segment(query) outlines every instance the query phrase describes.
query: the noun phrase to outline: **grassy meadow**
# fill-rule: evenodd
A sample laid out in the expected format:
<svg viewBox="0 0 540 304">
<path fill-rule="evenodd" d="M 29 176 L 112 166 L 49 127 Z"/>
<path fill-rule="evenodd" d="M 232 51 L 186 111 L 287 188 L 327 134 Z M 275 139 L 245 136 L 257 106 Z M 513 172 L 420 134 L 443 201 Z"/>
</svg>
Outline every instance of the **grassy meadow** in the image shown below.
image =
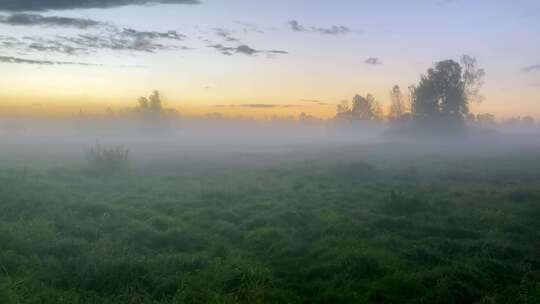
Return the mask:
<svg viewBox="0 0 540 304">
<path fill-rule="evenodd" d="M 451 144 L 429 145 L 374 143 L 364 145 L 320 146 L 301 145 L 271 153 L 258 151 L 240 153 L 192 152 L 176 158 L 141 157 L 133 148 L 130 167 L 124 171 L 106 174 L 88 170 L 82 150 L 70 159 L 28 161 L 32 153 L 39 154 L 39 147 L 16 155 L 7 147 L 0 156 L 0 304 L 147 303 L 396 303 L 540 303 L 540 147 L 533 145 L 520 148 L 455 146 Z"/>
</svg>

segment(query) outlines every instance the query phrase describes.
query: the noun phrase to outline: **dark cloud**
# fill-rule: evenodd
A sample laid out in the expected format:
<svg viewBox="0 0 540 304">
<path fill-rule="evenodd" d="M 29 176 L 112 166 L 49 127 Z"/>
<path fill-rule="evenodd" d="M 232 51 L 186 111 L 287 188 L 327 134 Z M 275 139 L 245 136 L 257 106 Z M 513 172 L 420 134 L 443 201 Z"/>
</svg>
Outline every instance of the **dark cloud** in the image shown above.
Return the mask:
<svg viewBox="0 0 540 304">
<path fill-rule="evenodd" d="M 28 52 L 53 52 L 71 55 L 78 53 L 81 53 L 85 50 L 76 48 L 70 45 L 67 45 L 59 41 L 52 39 L 48 39 L 40 37 L 23 37 L 20 39 L 14 37 L 6 36 L 0 36 L 0 44 L 4 50 L 10 50 Z"/>
<path fill-rule="evenodd" d="M 209 47 L 214 48 L 221 52 L 221 53 L 225 55 L 230 56 L 234 54 L 246 54 L 244 55 L 252 56 L 261 53 L 269 55 L 280 54 L 288 54 L 288 52 L 280 50 L 258 50 L 251 47 L 247 45 L 240 45 L 236 47 L 228 47 L 221 44 L 214 44 L 209 46 Z"/>
<path fill-rule="evenodd" d="M 329 28 L 321 28 L 313 27 L 312 30 L 317 32 L 330 35 L 334 35 L 345 34 L 350 32 L 350 29 L 344 26 L 333 26 Z"/>
<path fill-rule="evenodd" d="M 243 26 L 243 32 L 247 34 L 248 33 L 252 32 L 259 33 L 264 33 L 264 32 L 259 26 L 259 25 L 251 23 L 241 22 L 237 21 L 236 23 Z"/>
<path fill-rule="evenodd" d="M 261 51 L 256 50 L 246 45 L 241 45 L 237 47 L 236 46 L 235 51 L 238 53 L 247 54 L 245 55 L 250 55 L 250 56 L 255 54 L 261 52 Z"/>
<path fill-rule="evenodd" d="M 379 65 L 383 63 L 377 58 L 375 57 L 371 57 L 367 59 L 363 62 L 370 65 Z"/>
<path fill-rule="evenodd" d="M 12 25 L 33 26 L 45 26 L 68 27 L 74 27 L 82 29 L 86 29 L 92 27 L 104 27 L 111 33 L 115 33 L 115 35 L 127 37 L 135 39 L 161 39 L 182 40 L 187 37 L 174 31 L 163 32 L 149 31 L 140 31 L 130 28 L 119 28 L 113 25 L 106 23 L 88 19 L 75 18 L 71 18 L 55 16 L 48 17 L 37 14 L 13 14 L 9 16 L 0 16 L 0 23 Z"/>
<path fill-rule="evenodd" d="M 297 20 L 291 20 L 288 22 L 290 26 L 293 31 L 306 31 L 306 30 L 302 25 L 301 26 Z"/>
<path fill-rule="evenodd" d="M 79 49 L 83 49 L 94 52 L 100 50 L 108 49 L 110 50 L 131 51 L 148 52 L 152 53 L 158 51 L 173 49 L 177 49 L 180 48 L 174 45 L 161 43 L 153 37 L 147 36 L 148 32 L 141 32 L 123 31 L 121 32 L 103 35 L 101 34 L 80 34 L 76 36 L 58 36 L 58 39 L 63 43 L 68 43 Z"/>
<path fill-rule="evenodd" d="M 262 51 L 268 54 L 288 54 L 288 52 L 287 51 L 277 50 L 270 50 L 266 51 Z"/>
<path fill-rule="evenodd" d="M 312 26 L 310 27 L 306 27 L 302 25 L 296 20 L 292 20 L 288 22 L 288 23 L 292 30 L 298 32 L 311 32 L 329 35 L 337 35 L 350 33 L 351 31 L 348 27 L 342 26 L 337 26 L 335 25 L 329 28 L 317 27 Z"/>
<path fill-rule="evenodd" d="M 129 28 L 125 28 L 118 34 L 125 37 L 130 37 L 136 39 L 151 39 L 149 40 L 159 39 L 182 40 L 186 38 L 186 36 L 182 34 L 177 33 L 177 32 L 172 30 L 167 32 L 145 31 L 139 31 Z"/>
<path fill-rule="evenodd" d="M 522 72 L 529 73 L 529 72 L 538 71 L 540 70 L 540 64 L 535 64 L 537 65 L 532 65 L 522 68 Z"/>
<path fill-rule="evenodd" d="M 459 2 L 459 0 L 441 0 L 437 2 L 437 5 L 442 6 L 455 3 Z"/>
<path fill-rule="evenodd" d="M 3 49 L 7 49 L 20 48 L 25 46 L 26 44 L 22 42 L 18 39 L 14 37 L 2 35 L 0 35 L 0 44 Z"/>
<path fill-rule="evenodd" d="M 225 41 L 230 42 L 237 42 L 241 41 L 239 39 L 232 36 L 230 32 L 222 28 L 214 28 L 215 34 L 223 38 Z"/>
<path fill-rule="evenodd" d="M 97 33 L 87 33 L 70 36 L 57 36 L 49 38 L 45 38 L 37 36 L 27 36 L 20 39 L 8 36 L 0 36 L 0 46 L 5 49 L 10 49 L 18 51 L 41 52 L 50 52 L 70 55 L 95 53 L 104 50 L 148 52 L 152 53 L 154 52 L 168 50 L 187 50 L 188 48 L 171 42 L 184 40 L 185 36 L 174 31 L 165 32 L 139 31 L 130 28 L 118 29 L 110 26 L 107 30 Z"/>
<path fill-rule="evenodd" d="M 7 16 L 0 16 L 0 23 L 17 26 L 39 26 L 62 27 L 73 27 L 82 29 L 86 29 L 92 27 L 96 27 L 105 25 L 105 23 L 100 22 L 88 19 L 73 18 L 53 16 L 48 17 L 37 14 L 24 14 L 14 14 Z"/>
<path fill-rule="evenodd" d="M 310 103 L 318 105 L 329 105 L 329 103 L 318 100 L 312 99 L 301 99 L 302 102 Z"/>
<path fill-rule="evenodd" d="M 63 53 L 61 54 L 73 55 L 82 53 L 86 54 L 89 53 L 87 49 L 82 47 L 78 47 L 66 44 L 60 41 L 52 39 L 46 39 L 39 37 L 24 37 L 23 39 L 25 42 L 25 48 L 27 51 L 48 52 Z"/>
<path fill-rule="evenodd" d="M 28 59 L 16 57 L 6 56 L 0 56 L 0 63 L 8 63 L 21 64 L 44 65 L 71 65 L 94 66 L 102 66 L 99 64 L 95 64 L 79 62 L 56 61 L 42 60 Z"/>
<path fill-rule="evenodd" d="M 3 48 L 37 52 L 53 52 L 71 55 L 83 53 L 85 54 L 94 53 L 102 49 L 153 52 L 161 50 L 178 49 L 184 50 L 189 48 L 179 46 L 171 42 L 184 40 L 186 36 L 175 31 L 160 32 L 156 31 L 141 31 L 130 28 L 123 28 L 107 23 L 86 19 L 51 16 L 47 17 L 37 14 L 13 14 L 9 16 L 0 16 L 0 23 L 12 25 L 39 26 L 72 27 L 86 30 L 90 28 L 100 28 L 99 32 L 94 31 L 76 35 L 44 38 L 38 36 L 24 37 L 20 39 L 13 37 L 0 35 L 0 44 Z"/>
<path fill-rule="evenodd" d="M 235 48 L 229 47 L 227 47 L 221 44 L 214 44 L 209 46 L 209 47 L 213 48 L 219 51 L 223 54 L 229 56 L 231 56 L 234 49 Z"/>
<path fill-rule="evenodd" d="M 22 11 L 39 11 L 54 10 L 75 9 L 98 8 L 106 8 L 130 5 L 143 5 L 156 3 L 163 4 L 200 4 L 200 0 L 0 0 L 0 11 L 11 11 L 15 12 Z"/>
</svg>

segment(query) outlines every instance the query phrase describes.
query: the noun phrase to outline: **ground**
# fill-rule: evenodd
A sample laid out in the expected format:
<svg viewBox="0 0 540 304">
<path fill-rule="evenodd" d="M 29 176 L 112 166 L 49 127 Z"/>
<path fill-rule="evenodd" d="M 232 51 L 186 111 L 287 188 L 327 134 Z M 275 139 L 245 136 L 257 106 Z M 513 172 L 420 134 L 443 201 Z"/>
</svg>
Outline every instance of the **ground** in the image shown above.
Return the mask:
<svg viewBox="0 0 540 304">
<path fill-rule="evenodd" d="M 206 161 L 205 156 L 138 162 L 135 150 L 130 171 L 104 174 L 89 171 L 83 163 L 72 162 L 51 166 L 7 161 L 9 156 L 3 155 L 0 177 L 0 303 L 363 303 L 540 303 L 540 150 L 537 146 L 524 148 L 433 146 L 380 143 L 329 148 L 302 147 L 271 154 L 260 152 Z"/>
</svg>

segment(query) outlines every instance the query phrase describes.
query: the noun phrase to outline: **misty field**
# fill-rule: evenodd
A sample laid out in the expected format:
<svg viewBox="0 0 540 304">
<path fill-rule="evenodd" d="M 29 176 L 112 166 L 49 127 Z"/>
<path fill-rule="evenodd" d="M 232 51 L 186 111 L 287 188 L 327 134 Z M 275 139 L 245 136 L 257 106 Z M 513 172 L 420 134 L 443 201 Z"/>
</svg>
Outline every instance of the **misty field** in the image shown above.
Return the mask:
<svg viewBox="0 0 540 304">
<path fill-rule="evenodd" d="M 43 165 L 36 156 L 34 162 L 23 161 L 32 153 L 48 156 L 45 145 L 14 154 L 7 146 L 0 156 L 0 303 L 366 303 L 540 303 L 540 147 L 534 144 L 517 148 L 489 146 L 467 148 L 450 145 L 418 145 L 374 143 L 362 145 L 320 146 L 298 145 L 293 148 L 237 153 L 218 151 L 203 153 L 193 151 L 178 158 L 143 156 L 133 147 L 130 168 L 111 174 L 88 170 L 82 150 Z"/>
</svg>

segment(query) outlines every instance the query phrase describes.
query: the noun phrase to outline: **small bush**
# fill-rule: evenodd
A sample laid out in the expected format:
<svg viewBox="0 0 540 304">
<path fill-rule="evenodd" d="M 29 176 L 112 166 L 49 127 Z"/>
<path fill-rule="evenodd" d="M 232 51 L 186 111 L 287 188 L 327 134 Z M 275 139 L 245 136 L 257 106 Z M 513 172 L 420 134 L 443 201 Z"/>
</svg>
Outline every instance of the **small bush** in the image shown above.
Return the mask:
<svg viewBox="0 0 540 304">
<path fill-rule="evenodd" d="M 428 211 L 431 207 L 429 203 L 425 201 L 415 197 L 410 197 L 403 194 L 392 191 L 389 197 L 382 206 L 381 211 L 388 214 L 402 215 L 406 215 L 411 214 Z"/>
<path fill-rule="evenodd" d="M 536 197 L 535 193 L 529 190 L 519 189 L 518 190 L 514 190 L 509 193 L 508 197 L 511 201 L 520 203 L 523 202 L 532 201 L 536 199 Z"/>
<path fill-rule="evenodd" d="M 102 172 L 108 173 L 119 172 L 127 170 L 129 163 L 130 154 L 130 150 L 121 146 L 115 147 L 103 147 L 99 144 L 97 144 L 93 147 L 92 147 L 86 151 L 86 159 L 88 163 L 88 167 L 90 171 L 97 172 Z"/>
</svg>

